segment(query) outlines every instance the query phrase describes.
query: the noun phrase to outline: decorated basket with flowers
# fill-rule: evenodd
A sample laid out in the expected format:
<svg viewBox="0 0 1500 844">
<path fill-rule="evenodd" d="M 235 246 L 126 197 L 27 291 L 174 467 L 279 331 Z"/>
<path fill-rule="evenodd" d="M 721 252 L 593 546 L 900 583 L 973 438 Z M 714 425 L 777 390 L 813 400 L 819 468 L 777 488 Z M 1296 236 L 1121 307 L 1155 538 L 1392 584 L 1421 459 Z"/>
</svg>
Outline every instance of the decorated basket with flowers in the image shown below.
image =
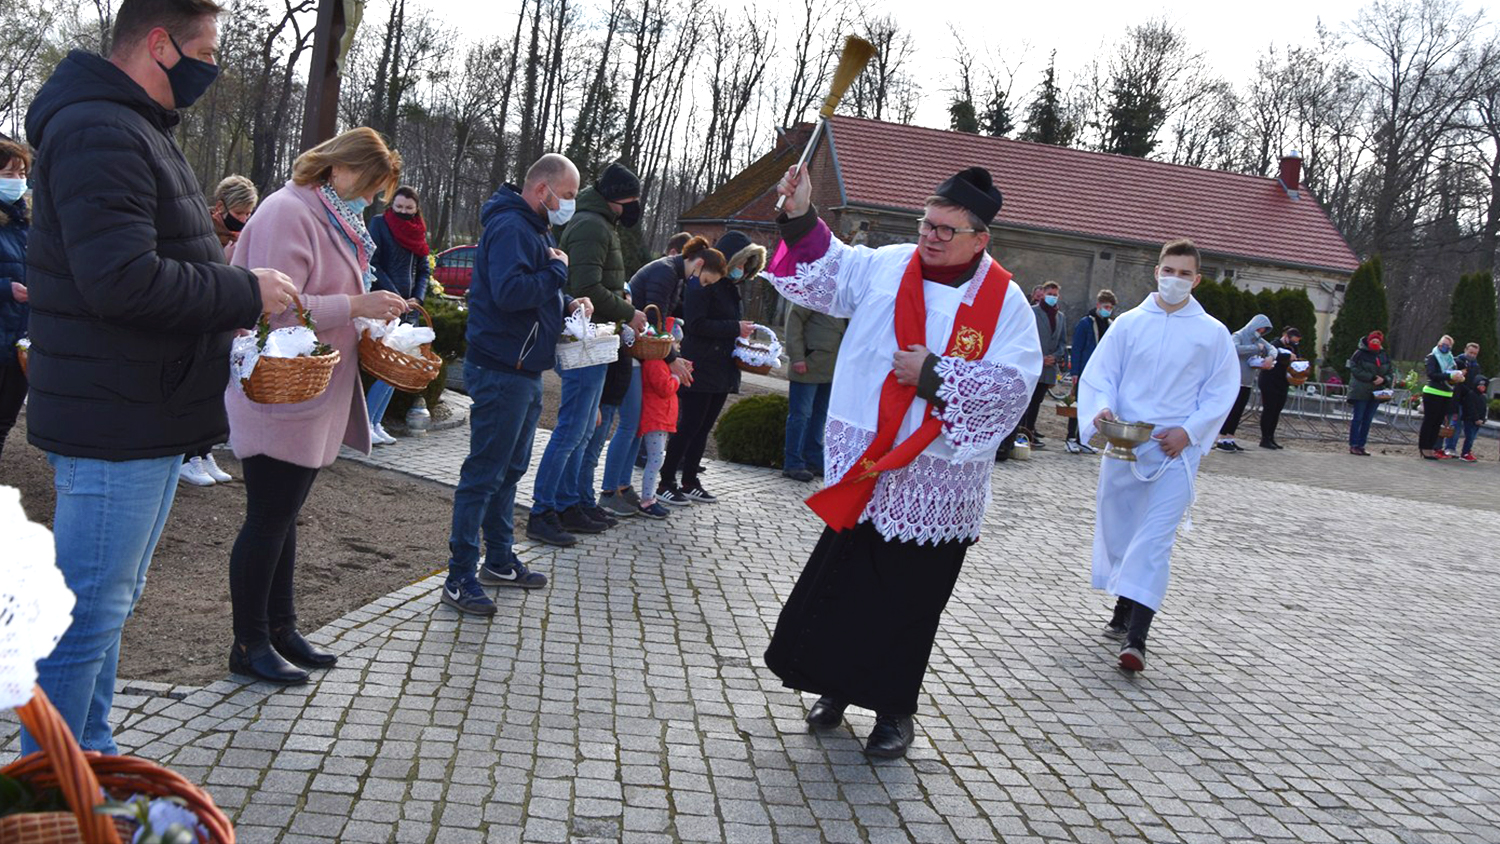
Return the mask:
<svg viewBox="0 0 1500 844">
<path fill-rule="evenodd" d="M 647 318 L 645 330 L 635 334 L 634 341 L 629 348 L 631 356 L 640 361 L 663 360 L 669 356 L 673 346 L 674 339 L 671 334 L 659 329 L 665 325 L 658 307 L 653 304 L 648 304 L 645 309 Z M 651 318 L 654 311 L 655 319 Z"/>
<path fill-rule="evenodd" d="M 316 338 L 314 322 L 294 293 L 294 306 L 301 325 L 271 330 L 266 316 L 262 315 L 255 334 L 236 338 L 231 350 L 232 377 L 251 401 L 262 404 L 298 403 L 314 399 L 326 390 L 340 358 L 339 352 Z"/>
<path fill-rule="evenodd" d="M 765 326 L 756 323 L 749 337 L 737 338 L 733 355 L 737 367 L 744 372 L 763 375 L 767 374 L 779 364 L 783 346 L 776 334 Z M 763 341 L 756 339 L 759 337 L 769 338 Z"/>
<path fill-rule="evenodd" d="M 7 537 L 7 576 L 0 590 L 0 706 L 13 708 L 40 749 L 0 769 L 0 840 L 9 844 L 113 844 L 126 841 L 168 844 L 233 844 L 235 837 L 231 824 L 209 795 L 173 771 L 143 759 L 82 751 L 59 713 L 36 683 L 36 661 L 49 655 L 70 624 L 74 599 L 54 561 L 54 546 L 50 531 L 25 519 L 16 489 L 0 487 L 0 528 Z"/>
<path fill-rule="evenodd" d="M 614 324 L 593 324 L 582 308 L 577 308 L 565 320 L 563 333 L 559 338 L 556 351 L 559 367 L 564 370 L 611 363 L 617 360 L 619 355 L 620 337 Z"/>
</svg>

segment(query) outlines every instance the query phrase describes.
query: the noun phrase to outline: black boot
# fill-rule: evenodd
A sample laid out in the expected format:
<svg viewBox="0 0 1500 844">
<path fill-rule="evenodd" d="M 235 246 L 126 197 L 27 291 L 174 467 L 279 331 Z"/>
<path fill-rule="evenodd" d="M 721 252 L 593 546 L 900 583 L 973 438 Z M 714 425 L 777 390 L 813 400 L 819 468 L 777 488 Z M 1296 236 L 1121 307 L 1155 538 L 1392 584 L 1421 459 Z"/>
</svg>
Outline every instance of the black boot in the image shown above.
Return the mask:
<svg viewBox="0 0 1500 844">
<path fill-rule="evenodd" d="M 303 668 L 314 669 L 330 668 L 336 664 L 337 656 L 333 653 L 321 650 L 307 641 L 294 626 L 289 625 L 281 628 L 273 628 L 271 634 L 271 643 L 275 650 L 288 661 Z"/>
<path fill-rule="evenodd" d="M 902 716 L 877 714 L 876 722 L 868 739 L 864 751 L 867 756 L 883 758 L 898 758 L 903 757 L 914 738 L 914 723 L 911 715 Z"/>
<path fill-rule="evenodd" d="M 836 727 L 842 723 L 844 714 L 847 704 L 838 701 L 828 696 L 819 697 L 806 716 L 806 721 L 812 729 L 824 729 Z"/>
<path fill-rule="evenodd" d="M 229 669 L 232 673 L 253 677 L 273 684 L 290 686 L 306 684 L 309 680 L 309 675 L 289 663 L 267 642 L 246 647 L 237 641 L 232 647 L 229 657 Z"/>
</svg>

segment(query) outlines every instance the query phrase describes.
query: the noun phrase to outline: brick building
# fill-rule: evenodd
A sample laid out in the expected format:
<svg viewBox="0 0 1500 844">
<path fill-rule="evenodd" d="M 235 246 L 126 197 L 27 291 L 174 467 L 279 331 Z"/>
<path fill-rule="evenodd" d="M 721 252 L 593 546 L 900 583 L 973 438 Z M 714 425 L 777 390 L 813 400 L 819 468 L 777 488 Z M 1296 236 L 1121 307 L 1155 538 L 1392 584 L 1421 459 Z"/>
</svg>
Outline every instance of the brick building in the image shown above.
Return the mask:
<svg viewBox="0 0 1500 844">
<path fill-rule="evenodd" d="M 964 167 L 979 165 L 990 170 L 1006 201 L 992 228 L 991 251 L 1024 288 L 1050 279 L 1061 283 L 1064 309 L 1071 317 L 1085 313 L 1098 289 L 1111 288 L 1131 307 L 1155 288 L 1152 273 L 1160 243 L 1176 237 L 1191 237 L 1203 251 L 1206 278 L 1230 277 L 1243 289 L 1303 288 L 1318 312 L 1318 337 L 1327 338 L 1345 286 L 1359 261 L 1316 199 L 1300 185 L 1301 162 L 1294 154 L 1282 161 L 1280 178 L 1256 177 L 1081 150 L 839 116 L 834 118 L 811 164 L 814 203 L 835 233 L 848 239 L 864 224 L 869 246 L 914 241 L 922 203 L 937 184 Z M 715 238 L 729 227 L 742 230 L 770 248 L 776 241 L 774 185 L 796 160 L 809 133 L 806 125 L 781 133 L 777 147 L 678 218 L 681 229 Z M 765 320 L 777 300 L 762 282 L 745 293 L 752 317 Z"/>
</svg>

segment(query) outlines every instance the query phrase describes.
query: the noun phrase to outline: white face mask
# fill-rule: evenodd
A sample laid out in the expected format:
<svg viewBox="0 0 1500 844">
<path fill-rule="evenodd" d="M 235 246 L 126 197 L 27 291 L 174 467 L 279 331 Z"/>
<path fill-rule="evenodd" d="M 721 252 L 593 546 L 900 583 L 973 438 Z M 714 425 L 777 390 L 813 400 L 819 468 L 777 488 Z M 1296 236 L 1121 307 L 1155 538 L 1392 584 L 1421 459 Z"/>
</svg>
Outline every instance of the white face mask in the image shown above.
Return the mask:
<svg viewBox="0 0 1500 844">
<path fill-rule="evenodd" d="M 1165 302 L 1170 305 L 1176 305 L 1186 301 L 1190 294 L 1193 286 L 1192 277 L 1157 275 L 1158 293 Z"/>
<path fill-rule="evenodd" d="M 551 223 L 558 226 L 566 225 L 574 215 L 576 206 L 576 200 L 559 198 L 549 187 L 548 191 L 558 200 L 559 205 L 558 209 L 547 209 L 548 218 Z"/>
</svg>

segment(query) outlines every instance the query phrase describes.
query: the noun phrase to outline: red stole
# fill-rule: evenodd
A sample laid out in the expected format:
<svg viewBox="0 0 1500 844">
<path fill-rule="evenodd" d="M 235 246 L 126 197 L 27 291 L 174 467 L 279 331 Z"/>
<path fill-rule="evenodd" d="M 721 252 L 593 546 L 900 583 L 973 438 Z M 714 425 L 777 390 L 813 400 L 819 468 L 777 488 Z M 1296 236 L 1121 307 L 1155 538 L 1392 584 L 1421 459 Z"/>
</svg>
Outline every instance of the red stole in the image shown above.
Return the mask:
<svg viewBox="0 0 1500 844">
<path fill-rule="evenodd" d="M 908 465 L 940 434 L 942 422 L 930 414 L 916 431 L 894 448 L 896 436 L 916 396 L 916 387 L 899 384 L 893 371 L 883 382 L 880 396 L 876 434 L 871 444 L 839 482 L 808 497 L 807 503 L 834 531 L 854 528 L 874 494 L 879 473 Z M 982 359 L 989 346 L 1008 291 L 1011 274 L 994 261 L 984 279 L 969 282 L 982 284 L 973 301 L 959 306 L 945 355 L 971 360 Z M 894 321 L 898 349 L 926 343 L 926 314 L 923 275 L 919 257 L 914 253 L 903 275 L 897 296 Z"/>
</svg>

